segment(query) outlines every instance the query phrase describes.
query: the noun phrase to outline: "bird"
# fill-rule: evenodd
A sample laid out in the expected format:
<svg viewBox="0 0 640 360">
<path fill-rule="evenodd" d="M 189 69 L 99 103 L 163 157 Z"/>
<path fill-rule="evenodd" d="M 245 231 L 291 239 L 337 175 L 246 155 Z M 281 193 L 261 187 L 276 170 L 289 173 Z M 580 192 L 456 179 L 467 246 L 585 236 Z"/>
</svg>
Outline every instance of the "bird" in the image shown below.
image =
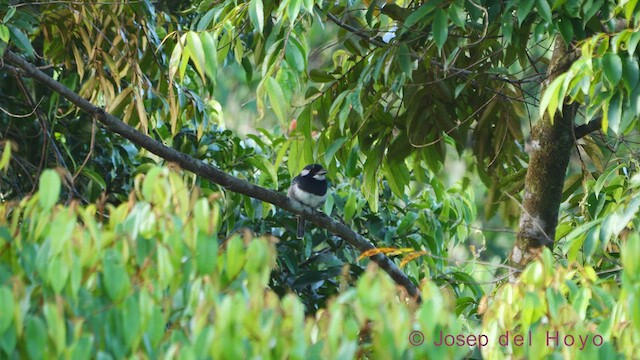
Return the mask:
<svg viewBox="0 0 640 360">
<path fill-rule="evenodd" d="M 319 164 L 311 164 L 304 167 L 300 174 L 294 178 L 288 191 L 288 197 L 312 208 L 316 209 L 323 205 L 326 199 L 328 186 L 326 178 L 327 171 Z M 303 239 L 305 230 L 305 220 L 300 216 L 298 216 L 297 233 L 297 239 Z"/>
</svg>

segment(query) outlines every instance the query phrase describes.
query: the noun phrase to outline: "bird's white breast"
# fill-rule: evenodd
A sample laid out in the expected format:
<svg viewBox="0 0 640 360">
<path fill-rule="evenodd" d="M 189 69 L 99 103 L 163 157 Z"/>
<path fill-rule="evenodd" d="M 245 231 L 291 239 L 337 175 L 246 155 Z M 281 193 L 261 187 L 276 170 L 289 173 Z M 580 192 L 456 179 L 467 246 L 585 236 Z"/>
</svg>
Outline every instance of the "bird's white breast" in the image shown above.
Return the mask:
<svg viewBox="0 0 640 360">
<path fill-rule="evenodd" d="M 297 187 L 292 187 L 293 196 L 292 197 L 305 205 L 315 208 L 319 207 L 325 202 L 326 198 L 326 194 L 321 196 L 306 192 L 302 191 Z"/>
</svg>

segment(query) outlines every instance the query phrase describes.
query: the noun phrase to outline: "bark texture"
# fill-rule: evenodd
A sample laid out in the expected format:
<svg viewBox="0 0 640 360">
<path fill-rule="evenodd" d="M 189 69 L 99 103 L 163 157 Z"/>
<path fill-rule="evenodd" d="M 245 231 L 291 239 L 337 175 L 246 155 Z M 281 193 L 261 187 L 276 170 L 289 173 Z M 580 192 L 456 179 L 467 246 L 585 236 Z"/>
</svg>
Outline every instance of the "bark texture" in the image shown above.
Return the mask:
<svg viewBox="0 0 640 360">
<path fill-rule="evenodd" d="M 522 209 L 516 241 L 510 256 L 511 265 L 521 268 L 538 255 L 545 246 L 552 248 L 554 243 L 563 186 L 570 155 L 574 145 L 575 137 L 573 133 L 573 129 L 577 106 L 564 104 L 562 113 L 556 114 L 553 123 L 547 113 L 532 127 L 532 141 L 529 164 L 525 181 L 525 189 Z M 557 37 L 551 62 L 548 71 L 547 84 L 566 71 L 575 59 L 575 52 L 568 48 L 561 37 Z"/>
</svg>

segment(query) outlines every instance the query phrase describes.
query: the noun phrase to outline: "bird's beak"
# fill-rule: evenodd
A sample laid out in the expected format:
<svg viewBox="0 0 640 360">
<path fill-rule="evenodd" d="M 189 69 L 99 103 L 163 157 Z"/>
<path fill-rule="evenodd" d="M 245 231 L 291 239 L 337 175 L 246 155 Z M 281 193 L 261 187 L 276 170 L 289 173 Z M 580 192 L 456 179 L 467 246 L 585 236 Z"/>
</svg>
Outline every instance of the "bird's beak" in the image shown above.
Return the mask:
<svg viewBox="0 0 640 360">
<path fill-rule="evenodd" d="M 318 171 L 317 175 L 324 175 L 328 172 L 327 171 L 323 169 L 323 170 Z"/>
</svg>

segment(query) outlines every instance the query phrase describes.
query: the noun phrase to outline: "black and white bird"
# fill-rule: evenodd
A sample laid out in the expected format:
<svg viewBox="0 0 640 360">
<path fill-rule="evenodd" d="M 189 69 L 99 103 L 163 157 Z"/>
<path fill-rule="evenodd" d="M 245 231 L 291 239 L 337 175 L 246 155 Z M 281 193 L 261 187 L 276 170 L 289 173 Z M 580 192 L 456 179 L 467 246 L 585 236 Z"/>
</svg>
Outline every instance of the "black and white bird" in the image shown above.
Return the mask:
<svg viewBox="0 0 640 360">
<path fill-rule="evenodd" d="M 312 164 L 306 166 L 299 175 L 294 178 L 288 191 L 288 197 L 315 209 L 323 205 L 326 199 L 328 187 L 326 177 L 327 172 L 320 164 Z M 297 239 L 303 239 L 305 230 L 305 221 L 302 217 L 298 217 L 297 234 Z"/>
</svg>

